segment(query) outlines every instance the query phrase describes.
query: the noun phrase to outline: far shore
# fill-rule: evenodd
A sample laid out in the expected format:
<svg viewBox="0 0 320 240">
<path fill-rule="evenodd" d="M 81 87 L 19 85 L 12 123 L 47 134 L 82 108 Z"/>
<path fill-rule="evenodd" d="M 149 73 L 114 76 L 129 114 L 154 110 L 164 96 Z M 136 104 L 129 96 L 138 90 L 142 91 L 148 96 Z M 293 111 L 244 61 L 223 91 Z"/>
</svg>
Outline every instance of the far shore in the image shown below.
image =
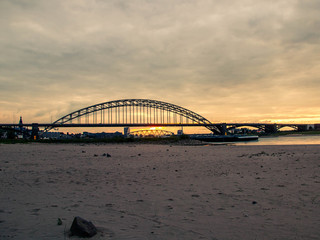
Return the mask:
<svg viewBox="0 0 320 240">
<path fill-rule="evenodd" d="M 161 144 L 171 144 L 194 145 L 201 145 L 206 143 L 196 140 L 189 139 L 188 135 L 183 135 L 181 136 L 173 136 L 165 138 L 149 137 L 151 138 L 131 138 L 121 137 L 98 139 L 76 139 L 78 138 L 70 139 L 42 139 L 38 140 L 26 139 L 0 139 L 0 144 L 5 144 L 28 143 L 86 143 L 133 143 L 152 144 L 156 143 Z M 320 131 L 307 131 L 303 132 L 289 131 L 280 131 L 280 132 L 269 134 L 258 134 L 259 138 L 285 137 L 287 136 L 289 137 L 315 135 L 320 135 Z"/>
</svg>

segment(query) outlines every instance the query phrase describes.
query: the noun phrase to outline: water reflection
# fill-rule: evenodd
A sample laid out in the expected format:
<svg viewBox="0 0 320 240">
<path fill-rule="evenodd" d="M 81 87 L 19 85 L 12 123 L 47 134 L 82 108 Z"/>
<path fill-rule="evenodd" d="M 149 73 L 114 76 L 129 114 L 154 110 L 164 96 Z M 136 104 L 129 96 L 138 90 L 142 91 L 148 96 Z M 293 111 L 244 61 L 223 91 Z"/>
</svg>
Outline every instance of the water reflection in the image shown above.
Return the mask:
<svg viewBox="0 0 320 240">
<path fill-rule="evenodd" d="M 246 142 L 239 142 L 233 144 L 237 145 L 301 145 L 316 144 L 320 144 L 320 135 L 292 135 L 288 136 L 270 137 L 260 137 L 258 141 Z"/>
</svg>

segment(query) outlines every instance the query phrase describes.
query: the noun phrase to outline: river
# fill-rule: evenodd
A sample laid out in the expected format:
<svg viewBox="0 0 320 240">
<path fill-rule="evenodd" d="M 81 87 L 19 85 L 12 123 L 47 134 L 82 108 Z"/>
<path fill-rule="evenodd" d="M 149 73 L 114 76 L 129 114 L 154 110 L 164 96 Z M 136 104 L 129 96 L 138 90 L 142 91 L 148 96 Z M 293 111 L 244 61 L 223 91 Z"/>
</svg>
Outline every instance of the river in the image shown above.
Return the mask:
<svg viewBox="0 0 320 240">
<path fill-rule="evenodd" d="M 260 137 L 258 141 L 237 142 L 233 144 L 237 145 L 292 145 L 319 144 L 320 146 L 320 135 L 300 135 L 296 134 L 294 135 L 290 135 L 274 137 Z"/>
</svg>

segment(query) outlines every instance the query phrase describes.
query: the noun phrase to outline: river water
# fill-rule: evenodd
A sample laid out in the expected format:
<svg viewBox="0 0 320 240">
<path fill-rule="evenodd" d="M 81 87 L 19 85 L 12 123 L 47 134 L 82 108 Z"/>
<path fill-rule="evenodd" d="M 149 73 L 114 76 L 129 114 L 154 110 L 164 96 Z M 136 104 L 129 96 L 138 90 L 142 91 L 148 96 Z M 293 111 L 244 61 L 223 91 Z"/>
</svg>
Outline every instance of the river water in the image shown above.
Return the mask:
<svg viewBox="0 0 320 240">
<path fill-rule="evenodd" d="M 239 142 L 233 143 L 236 145 L 292 145 L 319 144 L 320 146 L 320 135 L 300 135 L 296 134 L 298 135 L 293 135 L 274 137 L 260 137 L 258 141 Z"/>
</svg>

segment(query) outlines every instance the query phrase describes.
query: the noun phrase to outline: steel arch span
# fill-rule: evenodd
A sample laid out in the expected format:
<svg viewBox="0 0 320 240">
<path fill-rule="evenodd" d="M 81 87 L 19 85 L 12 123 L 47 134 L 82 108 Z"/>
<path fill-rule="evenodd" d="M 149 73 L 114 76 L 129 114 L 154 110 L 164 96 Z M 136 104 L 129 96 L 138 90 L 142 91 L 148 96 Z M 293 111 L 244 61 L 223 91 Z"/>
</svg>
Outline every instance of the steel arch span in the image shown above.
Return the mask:
<svg viewBox="0 0 320 240">
<path fill-rule="evenodd" d="M 131 132 L 130 133 L 131 136 L 148 137 L 151 136 L 155 137 L 172 136 L 174 135 L 174 133 L 169 131 L 163 130 L 139 130 Z"/>
<path fill-rule="evenodd" d="M 161 101 L 146 99 L 121 99 L 123 100 L 118 100 L 101 103 L 83 108 L 68 114 L 60 118 L 51 124 L 56 127 L 58 126 L 62 127 L 72 123 L 76 120 L 78 124 L 94 125 L 123 126 L 135 126 L 139 125 L 144 126 L 152 125 L 173 126 L 185 125 L 192 126 L 203 126 L 205 127 L 214 133 L 220 134 L 222 132 L 208 120 L 202 116 L 192 111 L 177 105 Z M 49 131 L 55 127 L 50 126 L 44 130 Z"/>
</svg>

